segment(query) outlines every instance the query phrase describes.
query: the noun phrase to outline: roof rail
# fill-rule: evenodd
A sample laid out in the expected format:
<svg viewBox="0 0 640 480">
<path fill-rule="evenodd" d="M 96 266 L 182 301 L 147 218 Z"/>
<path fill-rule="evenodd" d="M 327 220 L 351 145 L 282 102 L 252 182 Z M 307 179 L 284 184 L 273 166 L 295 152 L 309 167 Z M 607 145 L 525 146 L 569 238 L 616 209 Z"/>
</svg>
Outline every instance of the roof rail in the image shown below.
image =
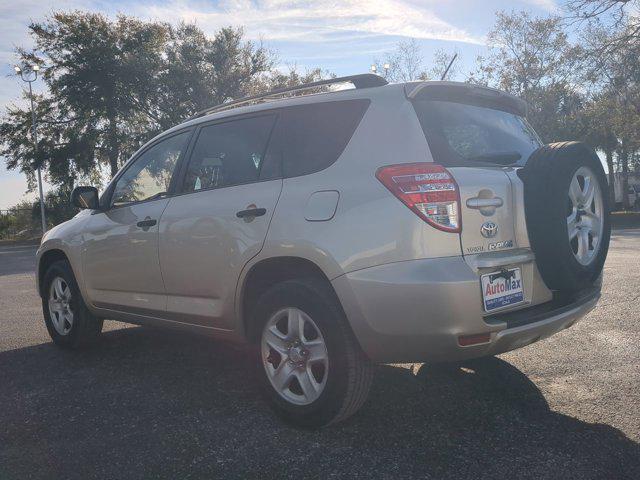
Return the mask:
<svg viewBox="0 0 640 480">
<path fill-rule="evenodd" d="M 342 83 L 352 83 L 356 89 L 370 88 L 387 85 L 388 83 L 384 78 L 377 75 L 368 73 L 327 79 L 291 87 L 280 88 L 261 94 L 245 97 L 211 107 L 198 112 L 188 119 L 194 119 L 212 113 L 230 108 L 235 107 L 261 99 L 267 99 L 272 96 L 287 93 L 306 90 L 322 86 L 331 85 Z"/>
</svg>

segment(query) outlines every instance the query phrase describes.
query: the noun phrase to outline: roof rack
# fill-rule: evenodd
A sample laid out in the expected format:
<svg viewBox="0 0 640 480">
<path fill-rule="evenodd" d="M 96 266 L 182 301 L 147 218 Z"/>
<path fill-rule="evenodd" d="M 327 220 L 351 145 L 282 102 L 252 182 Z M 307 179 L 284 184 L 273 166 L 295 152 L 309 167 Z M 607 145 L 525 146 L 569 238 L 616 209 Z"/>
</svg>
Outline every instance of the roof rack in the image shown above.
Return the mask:
<svg viewBox="0 0 640 480">
<path fill-rule="evenodd" d="M 342 83 L 352 83 L 356 89 L 376 87 L 387 85 L 388 83 L 384 78 L 374 74 L 359 74 L 349 76 L 339 77 L 313 82 L 292 87 L 280 88 L 261 94 L 245 97 L 211 107 L 198 112 L 188 119 L 194 119 L 208 114 L 249 103 L 261 99 L 268 99 L 273 96 L 287 93 L 308 90 L 317 87 Z"/>
</svg>

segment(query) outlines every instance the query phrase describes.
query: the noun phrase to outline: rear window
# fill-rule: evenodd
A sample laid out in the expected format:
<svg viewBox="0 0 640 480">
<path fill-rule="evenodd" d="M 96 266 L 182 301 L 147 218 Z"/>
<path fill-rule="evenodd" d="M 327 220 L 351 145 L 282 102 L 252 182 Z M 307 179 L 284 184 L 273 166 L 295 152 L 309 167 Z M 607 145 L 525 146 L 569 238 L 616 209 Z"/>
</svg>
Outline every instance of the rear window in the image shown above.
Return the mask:
<svg viewBox="0 0 640 480">
<path fill-rule="evenodd" d="M 524 165 L 532 152 L 542 144 L 538 136 L 524 118 L 513 113 L 486 107 L 446 101 L 432 100 L 414 101 L 415 109 L 435 161 L 444 165 Z"/>
<path fill-rule="evenodd" d="M 370 102 L 365 99 L 320 103 L 290 107 L 281 110 L 273 141 L 268 154 L 281 158 L 283 174 L 286 178 L 309 174 L 325 169 L 336 161 L 344 150 L 361 120 Z"/>
</svg>

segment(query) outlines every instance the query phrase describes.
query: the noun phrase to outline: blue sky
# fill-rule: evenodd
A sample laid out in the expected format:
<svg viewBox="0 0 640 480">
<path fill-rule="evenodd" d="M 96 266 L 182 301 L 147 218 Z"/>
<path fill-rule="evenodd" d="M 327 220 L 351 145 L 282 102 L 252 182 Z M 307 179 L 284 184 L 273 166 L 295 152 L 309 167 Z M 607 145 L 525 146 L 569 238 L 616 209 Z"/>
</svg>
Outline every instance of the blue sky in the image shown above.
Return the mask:
<svg viewBox="0 0 640 480">
<path fill-rule="evenodd" d="M 30 47 L 31 41 L 27 34 L 27 26 L 31 20 L 41 20 L 54 10 L 82 9 L 114 15 L 119 12 L 144 18 L 174 22 L 181 20 L 197 23 L 204 31 L 212 34 L 223 25 L 244 26 L 248 39 L 260 41 L 278 54 L 280 67 L 295 65 L 300 70 L 319 67 L 340 75 L 366 72 L 374 58 L 383 58 L 401 39 L 416 38 L 426 63 L 438 49 L 459 53 L 462 71 L 470 69 L 476 56 L 486 51 L 485 38 L 494 21 L 496 10 L 525 10 L 535 15 L 547 15 L 558 10 L 556 0 L 398 0 L 301 1 L 289 0 L 224 0 L 218 1 L 196 0 L 147 0 L 138 2 L 78 0 L 0 0 L 0 108 L 4 111 L 6 106 L 19 100 L 23 83 L 11 76 L 15 45 Z M 19 172 L 8 172 L 0 158 L 0 209 L 13 205 L 23 198 L 32 198 L 36 194 L 25 195 L 26 181 Z"/>
</svg>

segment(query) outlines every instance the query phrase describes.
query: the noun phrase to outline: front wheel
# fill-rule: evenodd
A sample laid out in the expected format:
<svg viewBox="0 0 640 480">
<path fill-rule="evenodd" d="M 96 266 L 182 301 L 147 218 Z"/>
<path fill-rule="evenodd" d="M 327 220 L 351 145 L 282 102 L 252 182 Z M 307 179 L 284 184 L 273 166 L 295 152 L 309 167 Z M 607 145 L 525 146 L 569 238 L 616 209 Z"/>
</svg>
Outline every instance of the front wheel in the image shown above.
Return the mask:
<svg viewBox="0 0 640 480">
<path fill-rule="evenodd" d="M 320 427 L 341 421 L 355 413 L 365 401 L 372 381 L 373 369 L 371 363 L 360 348 L 347 324 L 340 306 L 332 291 L 322 282 L 315 279 L 299 279 L 279 283 L 263 294 L 256 305 L 254 319 L 259 327 L 259 344 L 258 374 L 262 381 L 264 393 L 275 411 L 287 421 L 301 427 Z"/>
<path fill-rule="evenodd" d="M 77 348 L 85 346 L 93 342 L 100 335 L 103 325 L 103 320 L 95 317 L 87 308 L 83 300 L 71 268 L 67 261 L 62 260 L 54 263 L 48 268 L 44 276 L 42 304 L 45 323 L 51 338 L 56 345 L 66 348 Z"/>
</svg>

